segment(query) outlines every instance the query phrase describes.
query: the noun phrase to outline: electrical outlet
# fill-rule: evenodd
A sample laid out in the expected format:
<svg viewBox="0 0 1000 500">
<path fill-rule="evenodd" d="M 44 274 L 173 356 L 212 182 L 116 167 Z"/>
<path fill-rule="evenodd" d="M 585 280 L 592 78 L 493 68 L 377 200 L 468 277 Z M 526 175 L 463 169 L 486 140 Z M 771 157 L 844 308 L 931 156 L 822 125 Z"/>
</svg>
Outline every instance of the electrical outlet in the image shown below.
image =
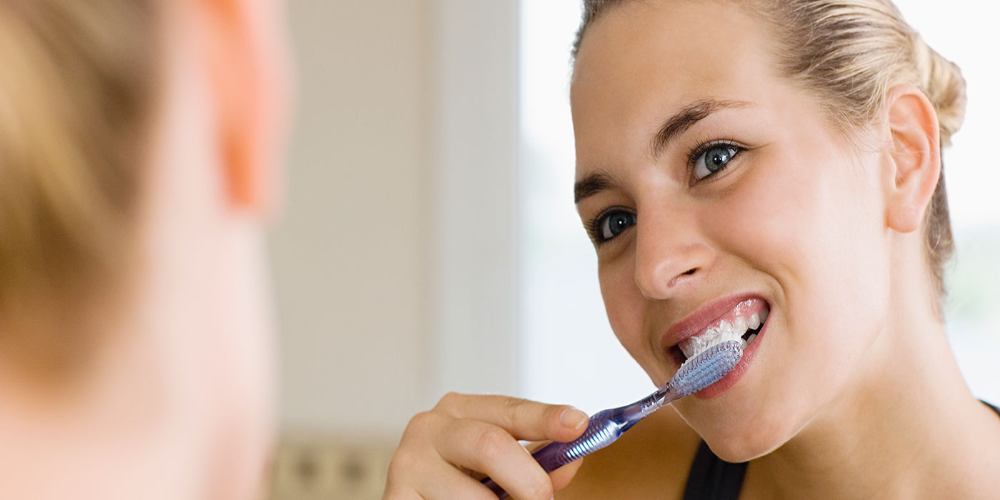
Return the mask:
<svg viewBox="0 0 1000 500">
<path fill-rule="evenodd" d="M 356 440 L 341 440 L 327 437 L 285 439 L 276 452 L 271 487 L 270 500 L 376 500 L 381 498 L 388 465 L 392 452 L 392 447 L 382 442 L 361 443 Z"/>
</svg>

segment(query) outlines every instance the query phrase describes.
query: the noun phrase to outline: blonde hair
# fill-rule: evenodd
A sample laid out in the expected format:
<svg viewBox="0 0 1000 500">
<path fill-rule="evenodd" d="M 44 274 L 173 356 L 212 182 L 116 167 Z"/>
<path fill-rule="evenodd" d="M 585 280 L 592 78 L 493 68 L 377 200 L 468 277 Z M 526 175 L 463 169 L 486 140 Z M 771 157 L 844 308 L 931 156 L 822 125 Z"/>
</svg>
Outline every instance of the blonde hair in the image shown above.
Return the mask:
<svg viewBox="0 0 1000 500">
<path fill-rule="evenodd" d="M 127 252 L 143 170 L 144 140 L 154 80 L 156 38 L 154 0 L 0 0 L 0 125 L 0 314 L 5 317 L 42 306 L 58 316 L 60 300 L 101 291 L 93 289 L 111 282 Z M 10 339 L 18 333 L 0 329 L 0 345 L 17 350 L 35 350 L 31 356 L 45 357 L 71 355 L 52 351 L 79 344 L 73 332 L 51 333 L 58 338 Z"/>
<path fill-rule="evenodd" d="M 872 123 L 881 114 L 889 89 L 900 84 L 912 84 L 920 88 L 934 105 L 940 124 L 941 149 L 948 146 L 963 122 L 966 104 L 965 82 L 958 67 L 928 46 L 914 29 L 908 25 L 891 0 L 746 0 L 737 3 L 772 26 L 782 49 L 778 62 L 785 75 L 819 96 L 830 119 L 847 130 L 860 128 Z M 925 217 L 924 230 L 927 257 L 939 297 L 944 295 L 944 265 L 953 252 L 953 241 L 943 172 Z M 584 17 L 572 50 L 575 56 L 589 26 L 607 10 L 631 0 L 584 0 Z"/>
</svg>

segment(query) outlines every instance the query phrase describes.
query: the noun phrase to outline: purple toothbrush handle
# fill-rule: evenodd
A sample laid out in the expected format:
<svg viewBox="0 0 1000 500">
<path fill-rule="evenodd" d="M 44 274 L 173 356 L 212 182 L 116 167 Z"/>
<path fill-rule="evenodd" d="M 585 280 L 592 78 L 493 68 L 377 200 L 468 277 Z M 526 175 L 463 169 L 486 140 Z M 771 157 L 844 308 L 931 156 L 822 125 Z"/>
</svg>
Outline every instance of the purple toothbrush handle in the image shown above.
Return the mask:
<svg viewBox="0 0 1000 500">
<path fill-rule="evenodd" d="M 587 429 L 582 436 L 571 442 L 551 442 L 533 451 L 532 456 L 546 472 L 550 472 L 579 459 L 591 453 L 609 445 L 614 441 L 635 422 L 626 419 L 622 408 L 602 410 L 590 418 Z M 506 492 L 490 478 L 485 478 L 482 483 L 496 493 L 501 500 L 508 497 Z"/>
<path fill-rule="evenodd" d="M 684 363 L 671 380 L 661 389 L 646 398 L 630 405 L 598 412 L 590 418 L 587 429 L 581 437 L 569 443 L 551 442 L 531 454 L 547 473 L 609 445 L 636 423 L 657 409 L 677 399 L 699 391 L 714 383 L 735 367 L 740 360 L 743 352 L 741 344 L 736 341 L 728 341 L 712 347 Z M 508 497 L 507 493 L 490 479 L 480 481 L 503 500 Z"/>
<path fill-rule="evenodd" d="M 614 409 L 600 411 L 590 418 L 587 429 L 582 436 L 568 443 L 552 442 L 541 447 L 531 454 L 546 472 L 550 472 L 579 459 L 593 452 L 608 446 L 615 440 L 629 427 L 628 422 L 622 420 L 621 409 Z"/>
</svg>

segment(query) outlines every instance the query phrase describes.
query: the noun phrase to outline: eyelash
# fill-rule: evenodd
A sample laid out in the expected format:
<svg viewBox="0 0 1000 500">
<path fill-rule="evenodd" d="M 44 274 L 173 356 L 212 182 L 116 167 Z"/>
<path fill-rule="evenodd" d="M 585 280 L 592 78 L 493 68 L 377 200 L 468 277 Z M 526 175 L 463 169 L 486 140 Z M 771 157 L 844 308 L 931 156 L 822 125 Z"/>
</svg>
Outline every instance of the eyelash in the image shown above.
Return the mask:
<svg viewBox="0 0 1000 500">
<path fill-rule="evenodd" d="M 594 217 L 588 220 L 586 226 L 591 240 L 598 246 L 599 246 L 615 238 L 603 239 L 601 237 L 601 226 L 605 218 L 619 212 L 624 212 L 631 213 L 628 208 L 620 206 L 613 206 L 603 210 Z"/>
<path fill-rule="evenodd" d="M 729 164 L 737 157 L 748 149 L 735 141 L 730 139 L 723 139 L 719 140 L 715 140 L 702 143 L 691 150 L 688 156 L 688 167 L 690 176 L 696 166 L 697 160 L 703 155 L 713 148 L 720 146 L 726 146 L 734 149 L 738 152 L 731 157 L 729 162 L 722 169 L 703 178 L 702 180 L 715 176 L 717 173 L 722 172 L 729 168 Z M 701 181 L 693 181 L 692 185 L 695 183 Z"/>
</svg>

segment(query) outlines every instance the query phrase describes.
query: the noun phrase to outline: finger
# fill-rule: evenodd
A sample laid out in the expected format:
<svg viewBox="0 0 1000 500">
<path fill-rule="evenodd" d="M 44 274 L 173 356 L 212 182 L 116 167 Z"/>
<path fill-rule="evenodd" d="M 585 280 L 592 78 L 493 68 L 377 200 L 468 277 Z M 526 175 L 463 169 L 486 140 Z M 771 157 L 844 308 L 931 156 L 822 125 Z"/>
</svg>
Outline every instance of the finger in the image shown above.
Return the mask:
<svg viewBox="0 0 1000 500">
<path fill-rule="evenodd" d="M 438 450 L 443 458 L 454 465 L 486 474 L 514 498 L 530 500 L 538 499 L 547 500 L 551 498 L 553 492 L 551 480 L 529 453 L 504 429 L 481 421 L 470 419 L 463 419 L 455 422 L 448 430 L 448 436 L 439 440 Z"/>
<path fill-rule="evenodd" d="M 483 421 L 502 428 L 519 440 L 541 440 L 570 441 L 580 436 L 586 428 L 588 418 L 586 414 L 570 406 L 562 405 L 550 405 L 522 399 L 503 396 L 466 395 L 451 393 L 441 399 L 436 409 L 446 412 L 459 419 L 471 419 Z"/>
<path fill-rule="evenodd" d="M 385 487 L 382 500 L 424 500 L 417 490 L 412 478 L 421 477 L 429 461 L 421 458 L 409 449 L 400 447 L 393 455 L 389 463 Z M 431 457 L 440 458 L 435 454 L 431 452 Z"/>
<path fill-rule="evenodd" d="M 396 487 L 387 486 L 383 493 L 382 500 L 426 500 L 419 493 L 411 489 L 404 489 Z"/>
<path fill-rule="evenodd" d="M 439 460 L 433 465 L 428 468 L 427 473 L 423 474 L 416 486 L 421 498 L 428 500 L 468 499 L 475 500 L 496 500 L 497 496 L 480 482 L 461 472 L 445 462 Z"/>
<path fill-rule="evenodd" d="M 555 470 L 549 474 L 554 490 L 558 491 L 568 486 L 579 470 L 583 463 L 583 459 L 580 459 Z"/>
<path fill-rule="evenodd" d="M 394 454 L 389 464 L 383 500 L 428 500 L 460 498 L 495 500 L 496 496 L 487 488 L 480 483 L 449 464 L 433 448 L 418 453 L 414 447 L 401 447 Z"/>
</svg>

